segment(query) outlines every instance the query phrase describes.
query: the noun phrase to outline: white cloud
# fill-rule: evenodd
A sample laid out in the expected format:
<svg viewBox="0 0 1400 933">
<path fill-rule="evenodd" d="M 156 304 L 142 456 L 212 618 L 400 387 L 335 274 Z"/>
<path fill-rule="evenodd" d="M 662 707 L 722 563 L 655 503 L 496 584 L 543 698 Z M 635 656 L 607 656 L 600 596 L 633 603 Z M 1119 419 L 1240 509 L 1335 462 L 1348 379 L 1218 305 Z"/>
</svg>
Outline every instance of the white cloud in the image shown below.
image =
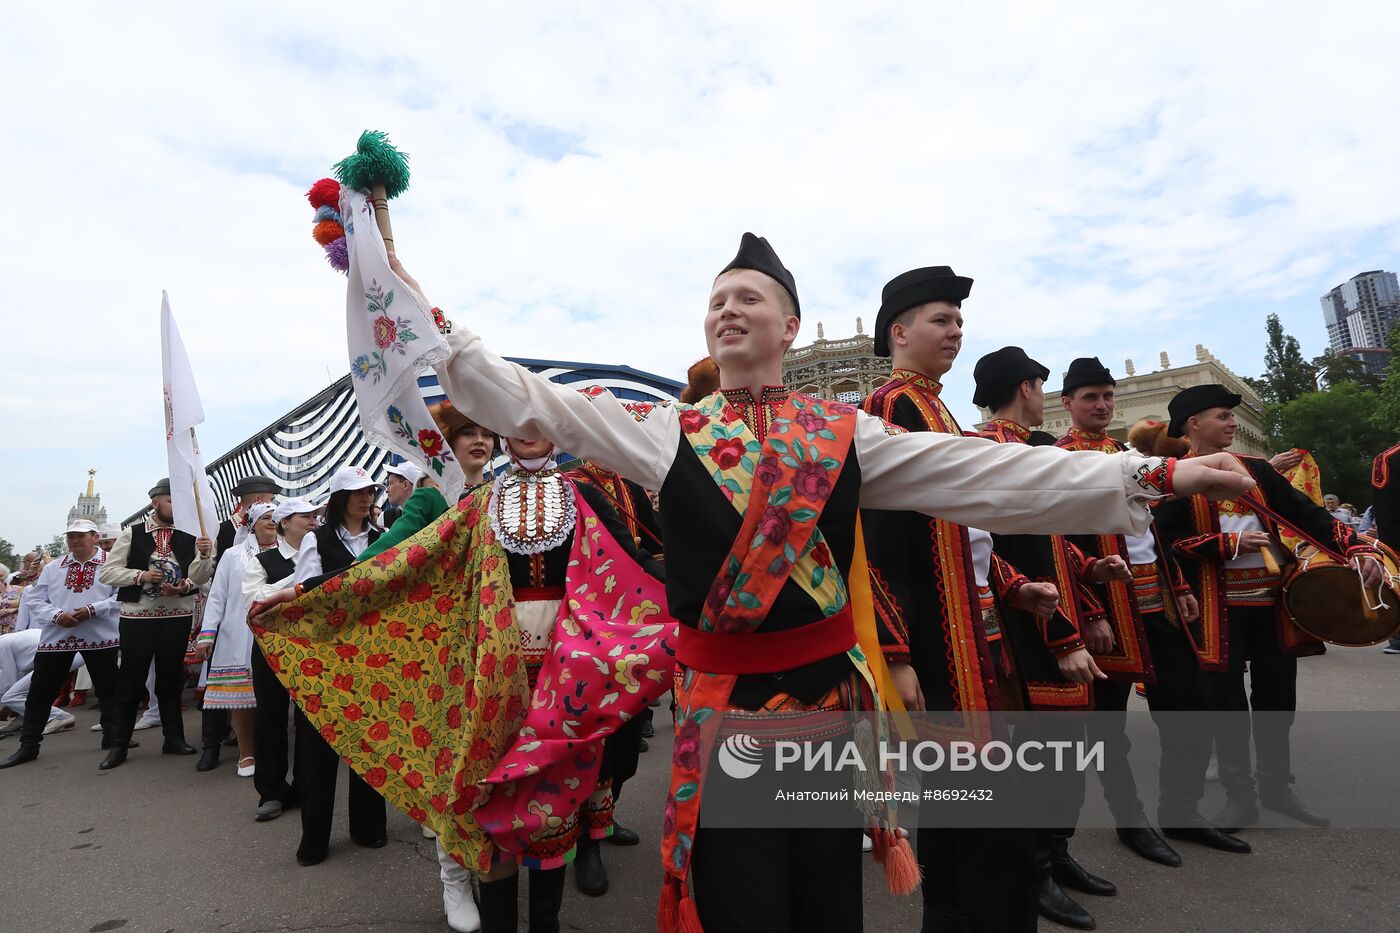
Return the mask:
<svg viewBox="0 0 1400 933">
<path fill-rule="evenodd" d="M 317 390 L 344 368 L 341 283 L 319 258 L 301 191 L 350 150 L 361 128 L 384 128 L 412 156 L 415 181 L 394 212 L 400 250 L 432 298 L 507 354 L 616 362 L 675 375 L 703 351 L 696 321 L 709 280 L 748 228 L 769 236 L 799 278 L 807 321 L 840 336 L 860 313 L 871 327 L 882 281 L 911 266 L 945 261 L 976 278 L 966 359 L 1015 338 L 1057 370 L 1081 352 L 1144 363 L 1164 348 L 1183 360 L 1202 341 L 1240 372 L 1258 369 L 1262 306 L 1275 307 L 1310 350 L 1320 349 L 1316 295 L 1363 268 L 1395 265 L 1400 195 L 1397 65 L 1374 41 L 1395 33 L 1400 12 L 1380 3 L 1329 14 L 1186 3 L 1137 12 L 1115 5 L 718 5 L 607 4 L 563 14 L 530 7 L 419 6 L 387 16 L 380 4 L 120 7 L 74 11 L 36 4 L 10 11 L 4 62 L 7 188 L 4 232 L 9 345 L 4 466 L 31 485 L 9 499 L 0 532 L 28 543 L 56 528 L 91 464 L 115 513 L 136 507 L 149 479 L 161 472 L 157 316 L 160 289 L 169 289 L 206 401 L 205 449 L 220 452 Z M 949 380 L 952 398 L 970 395 L 962 373 Z"/>
</svg>

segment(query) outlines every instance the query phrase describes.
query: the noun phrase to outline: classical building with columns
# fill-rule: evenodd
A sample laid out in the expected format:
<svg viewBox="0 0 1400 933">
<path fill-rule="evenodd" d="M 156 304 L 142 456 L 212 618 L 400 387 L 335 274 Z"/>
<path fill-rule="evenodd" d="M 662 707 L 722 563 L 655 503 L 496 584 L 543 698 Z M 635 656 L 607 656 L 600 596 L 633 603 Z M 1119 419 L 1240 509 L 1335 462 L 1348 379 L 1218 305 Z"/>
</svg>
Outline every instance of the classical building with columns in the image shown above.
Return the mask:
<svg viewBox="0 0 1400 933">
<path fill-rule="evenodd" d="M 1117 375 L 1116 396 L 1116 414 L 1108 433 L 1125 442 L 1128 429 L 1142 419 L 1169 420 L 1167 407 L 1170 399 L 1183 389 L 1196 385 L 1218 383 L 1242 397 L 1242 402 L 1236 410 L 1238 428 L 1232 449 L 1240 453 L 1267 457 L 1274 453 L 1268 442 L 1264 426 L 1264 404 L 1250 387 L 1203 346 L 1198 343 L 1194 363 L 1173 367 L 1165 351 L 1159 355 L 1160 368 L 1155 372 L 1138 374 L 1132 359 L 1125 361 L 1123 370 Z M 1062 405 L 1057 382 L 1046 386 L 1046 400 L 1042 430 L 1058 436 L 1066 432 L 1072 422 Z M 983 410 L 983 419 L 990 418 L 989 413 Z"/>
<path fill-rule="evenodd" d="M 830 340 L 825 339 L 823 323 L 817 322 L 817 339 L 807 346 L 790 348 L 783 358 L 783 383 L 801 392 L 822 398 L 856 404 L 873 390 L 888 381 L 891 370 L 891 360 L 874 355 L 872 337 L 864 333 L 862 318 L 856 317 L 856 332 L 853 337 Z"/>
</svg>

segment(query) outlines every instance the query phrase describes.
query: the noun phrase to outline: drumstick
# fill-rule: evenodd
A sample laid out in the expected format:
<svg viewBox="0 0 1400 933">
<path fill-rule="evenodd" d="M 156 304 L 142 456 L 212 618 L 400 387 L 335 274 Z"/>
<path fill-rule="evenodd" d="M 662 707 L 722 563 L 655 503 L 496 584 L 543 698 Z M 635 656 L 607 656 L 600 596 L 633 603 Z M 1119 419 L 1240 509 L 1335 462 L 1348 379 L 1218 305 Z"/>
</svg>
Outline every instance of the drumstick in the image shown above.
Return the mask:
<svg viewBox="0 0 1400 933">
<path fill-rule="evenodd" d="M 1260 554 L 1266 569 L 1271 574 L 1275 576 L 1281 576 L 1282 572 L 1278 563 L 1271 550 L 1270 546 L 1267 544 L 1260 548 Z"/>
</svg>

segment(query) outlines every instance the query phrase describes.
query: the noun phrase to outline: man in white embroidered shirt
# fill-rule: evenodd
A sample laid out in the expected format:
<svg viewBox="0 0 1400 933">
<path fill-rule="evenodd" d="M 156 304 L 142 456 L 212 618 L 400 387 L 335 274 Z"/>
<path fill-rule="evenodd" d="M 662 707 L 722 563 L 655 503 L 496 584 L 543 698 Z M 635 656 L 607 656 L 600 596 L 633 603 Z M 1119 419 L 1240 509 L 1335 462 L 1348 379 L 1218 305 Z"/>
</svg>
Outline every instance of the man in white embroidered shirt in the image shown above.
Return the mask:
<svg viewBox="0 0 1400 933">
<path fill-rule="evenodd" d="M 174 528 L 169 479 L 162 478 L 149 492 L 152 511 L 145 521 L 123 530 L 99 576 L 102 583 L 118 587 L 122 652 L 114 726 L 108 755 L 98 767 L 105 771 L 125 762 L 141 694 L 144 690 L 148 669 L 154 659 L 156 672 L 155 698 L 160 708 L 165 754 L 192 755 L 197 751 L 185 741 L 180 705 L 184 682 L 184 658 L 193 621 L 195 592 L 213 576 L 213 541 L 207 537 L 196 538 Z"/>
<path fill-rule="evenodd" d="M 104 748 L 111 742 L 116 706 L 118 635 L 118 608 L 115 588 L 97 579 L 108 555 L 97 546 L 98 528 L 91 520 L 75 520 L 65 532 L 69 554 L 45 567 L 28 593 L 31 615 L 42 627 L 41 641 L 36 651 L 30 689 L 26 703 L 19 750 L 0 763 L 1 769 L 36 760 L 49 714 L 76 653 L 81 654 L 101 704 Z"/>
</svg>

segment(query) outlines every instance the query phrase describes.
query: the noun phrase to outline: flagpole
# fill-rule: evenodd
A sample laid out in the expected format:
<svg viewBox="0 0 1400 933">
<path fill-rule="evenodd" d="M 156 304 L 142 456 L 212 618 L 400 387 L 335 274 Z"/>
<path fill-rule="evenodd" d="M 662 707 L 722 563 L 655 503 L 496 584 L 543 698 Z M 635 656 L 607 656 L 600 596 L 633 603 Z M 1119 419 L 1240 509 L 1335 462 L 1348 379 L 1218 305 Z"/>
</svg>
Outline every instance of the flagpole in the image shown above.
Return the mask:
<svg viewBox="0 0 1400 933">
<path fill-rule="evenodd" d="M 203 515 L 201 498 L 199 488 L 198 478 L 193 476 L 191 479 L 200 531 L 200 537 L 207 538 L 207 534 Z M 199 449 L 194 427 L 192 425 L 189 429 L 194 450 L 198 451 Z"/>
</svg>

